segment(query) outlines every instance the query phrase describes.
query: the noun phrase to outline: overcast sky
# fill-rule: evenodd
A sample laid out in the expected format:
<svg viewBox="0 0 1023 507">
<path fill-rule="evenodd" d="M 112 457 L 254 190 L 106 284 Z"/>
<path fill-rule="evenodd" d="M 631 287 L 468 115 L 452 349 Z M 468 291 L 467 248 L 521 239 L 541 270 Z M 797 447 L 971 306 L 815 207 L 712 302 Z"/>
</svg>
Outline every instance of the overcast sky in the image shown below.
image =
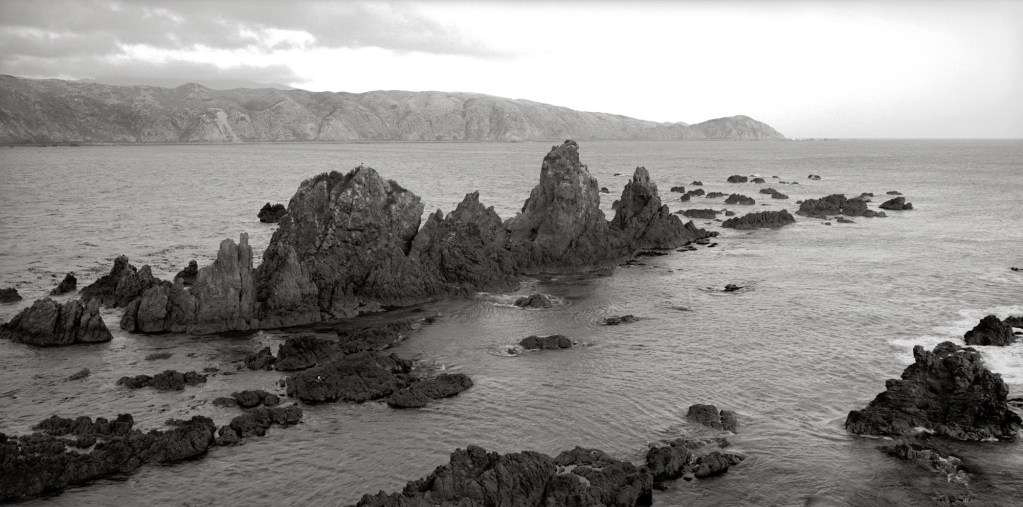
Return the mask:
<svg viewBox="0 0 1023 507">
<path fill-rule="evenodd" d="M 1023 137 L 1023 1 L 953 1 L 561 2 L 386 3 L 249 1 L 40 1 L 0 0 L 0 73 L 33 78 L 95 79 L 162 84 L 168 79 L 184 81 L 239 80 L 282 84 L 315 91 L 424 90 L 477 92 L 658 121 L 698 122 L 717 117 L 744 114 L 766 122 L 791 137 Z"/>
</svg>

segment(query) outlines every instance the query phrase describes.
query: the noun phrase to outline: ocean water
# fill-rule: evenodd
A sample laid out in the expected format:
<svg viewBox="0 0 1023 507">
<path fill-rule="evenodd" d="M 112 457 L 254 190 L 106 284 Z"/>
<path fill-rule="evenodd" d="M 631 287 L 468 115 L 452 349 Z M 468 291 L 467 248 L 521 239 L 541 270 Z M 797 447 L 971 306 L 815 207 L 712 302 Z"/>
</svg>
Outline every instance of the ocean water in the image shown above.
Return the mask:
<svg viewBox="0 0 1023 507">
<path fill-rule="evenodd" d="M 735 231 L 701 219 L 696 224 L 721 231 L 717 247 L 640 259 L 641 265 L 622 266 L 609 276 L 568 276 L 525 280 L 520 291 L 443 301 L 356 321 L 385 320 L 424 311 L 440 318 L 395 348 L 396 353 L 473 377 L 474 388 L 421 410 L 395 411 L 380 403 L 308 405 L 303 423 L 178 466 L 144 468 L 128 478 L 99 481 L 28 505 L 343 505 L 381 489 L 392 492 L 446 462 L 451 450 L 473 444 L 501 452 L 532 450 L 553 454 L 580 444 L 639 462 L 648 444 L 673 437 L 717 435 L 684 420 L 688 405 L 708 402 L 739 413 L 739 431 L 728 439 L 748 459 L 717 479 L 674 483 L 654 496 L 658 505 L 928 505 L 934 495 L 950 491 L 945 478 L 876 451 L 882 440 L 849 435 L 842 426 L 849 410 L 862 408 L 912 361 L 912 346 L 956 341 L 984 315 L 1023 314 L 1023 274 L 1008 268 L 1023 265 L 1023 141 L 852 141 L 827 142 L 582 142 L 581 159 L 609 192 L 602 201 L 606 215 L 637 164 L 647 167 L 671 209 L 708 208 L 736 210 L 797 209 L 794 201 L 837 193 L 874 192 L 874 210 L 889 189 L 903 192 L 916 209 L 845 225 L 804 218 L 781 230 Z M 505 218 L 514 215 L 530 192 L 551 143 L 389 144 L 302 144 L 13 148 L 0 150 L 0 287 L 16 286 L 26 301 L 0 306 L 0 320 L 6 320 L 54 287 L 68 270 L 77 272 L 81 288 L 106 272 L 118 253 L 168 279 L 191 259 L 209 264 L 220 240 L 248 232 L 255 252 L 262 252 L 276 226 L 259 223 L 255 215 L 264 202 L 286 202 L 302 180 L 328 170 L 348 171 L 363 162 L 422 196 L 428 210 L 449 210 L 474 189 Z M 251 387 L 279 391 L 280 372 L 234 371 L 246 353 L 282 342 L 289 331 L 264 331 L 245 337 L 128 334 L 116 329 L 121 310 L 103 310 L 115 340 L 105 344 L 43 350 L 0 341 L 0 431 L 18 434 L 49 415 L 105 417 L 131 412 L 142 428 L 160 428 L 167 418 L 203 413 L 223 425 L 238 412 L 211 406 L 213 398 Z M 985 442 L 954 446 L 971 470 L 969 488 L 978 506 L 1023 504 L 1023 443 Z M 178 393 L 126 390 L 114 384 L 121 375 L 209 367 L 232 373 Z M 985 362 L 1010 385 L 1010 397 L 1023 396 L 1023 343 L 1003 348 L 981 347 Z M 508 355 L 505 351 L 525 335 L 564 333 L 582 344 L 571 350 Z M 738 192 L 758 199 L 755 206 L 725 206 L 722 199 L 695 198 L 684 204 L 668 188 L 702 179 L 706 191 Z M 536 292 L 555 296 L 562 304 L 547 310 L 521 310 L 509 304 L 516 296 Z M 727 175 L 755 173 L 767 178 L 767 185 L 725 183 Z M 612 327 L 598 325 L 604 317 L 623 314 L 641 316 L 637 323 Z M 769 185 L 791 197 L 773 201 L 757 191 Z M 169 360 L 148 362 L 142 358 L 156 350 L 174 353 Z M 81 382 L 64 380 L 85 366 L 93 373 Z M 733 294 L 720 291 L 729 282 L 747 287 Z"/>
</svg>

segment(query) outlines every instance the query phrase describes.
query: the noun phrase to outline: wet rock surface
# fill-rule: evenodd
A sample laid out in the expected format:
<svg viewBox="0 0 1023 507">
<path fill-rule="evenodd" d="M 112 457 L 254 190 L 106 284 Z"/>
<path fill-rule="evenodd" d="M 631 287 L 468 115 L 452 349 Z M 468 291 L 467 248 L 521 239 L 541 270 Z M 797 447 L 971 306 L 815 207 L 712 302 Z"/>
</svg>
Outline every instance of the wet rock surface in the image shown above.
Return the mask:
<svg viewBox="0 0 1023 507">
<path fill-rule="evenodd" d="M 544 294 L 533 294 L 518 298 L 513 305 L 523 308 L 542 309 L 551 307 L 554 305 L 552 299 L 548 296 Z"/>
<path fill-rule="evenodd" d="M 879 394 L 865 409 L 850 411 L 845 424 L 848 431 L 858 434 L 885 436 L 909 435 L 915 433 L 917 428 L 925 428 L 939 435 L 958 440 L 980 440 L 990 438 L 1013 439 L 1020 427 L 1020 417 L 1011 411 L 1006 401 L 1008 390 L 1000 375 L 993 373 L 983 365 L 979 351 L 944 341 L 929 352 L 921 346 L 914 347 L 914 363 L 903 372 L 901 379 L 891 379 L 886 382 L 886 391 Z"/>
<path fill-rule="evenodd" d="M 521 340 L 519 344 L 523 349 L 530 350 L 556 350 L 570 348 L 573 346 L 573 341 L 564 335 L 556 334 L 547 336 L 529 336 Z"/>
<path fill-rule="evenodd" d="M 899 211 L 904 210 L 912 210 L 913 208 L 912 203 L 907 203 L 904 197 L 899 196 L 886 201 L 879 206 L 879 208 L 887 210 L 895 210 Z"/>
<path fill-rule="evenodd" d="M 726 181 L 729 183 L 744 183 L 748 182 L 748 177 L 740 175 L 733 175 L 728 177 Z"/>
<path fill-rule="evenodd" d="M 434 377 L 418 381 L 405 388 L 399 390 L 387 398 L 386 403 L 393 408 L 421 408 L 427 405 L 430 401 L 455 396 L 473 386 L 473 382 L 467 375 L 459 373 L 452 374 L 442 373 Z"/>
<path fill-rule="evenodd" d="M 68 272 L 63 279 L 50 293 L 50 295 L 61 295 L 76 290 L 77 286 L 77 278 L 73 272 Z"/>
<path fill-rule="evenodd" d="M 15 288 L 4 288 L 0 290 L 0 303 L 11 303 L 19 301 L 23 299 L 22 297 Z"/>
<path fill-rule="evenodd" d="M 122 307 L 127 305 L 148 289 L 158 284 L 159 280 L 153 277 L 150 266 L 144 265 L 140 270 L 130 264 L 127 256 L 121 255 L 116 258 L 110 272 L 91 284 L 80 290 L 80 297 L 83 302 L 88 302 L 96 298 L 101 306 Z"/>
<path fill-rule="evenodd" d="M 8 322 L 0 325 L 0 339 L 9 339 L 15 342 L 42 347 L 60 346 L 106 342 L 112 340 L 112 336 L 99 313 L 99 304 L 97 300 L 86 304 L 78 300 L 73 300 L 61 304 L 49 298 L 34 301 L 32 306 L 21 311 Z"/>
<path fill-rule="evenodd" d="M 225 446 L 236 445 L 246 438 L 265 436 L 268 429 L 273 426 L 287 427 L 299 423 L 303 417 L 303 410 L 298 406 L 294 404 L 284 407 L 273 407 L 269 408 L 261 407 L 248 410 L 244 413 L 233 418 L 230 423 L 221 427 L 218 432 L 217 445 Z"/>
<path fill-rule="evenodd" d="M 609 317 L 603 319 L 602 324 L 606 326 L 611 326 L 624 324 L 636 322 L 641 319 L 630 314 L 630 315 L 617 316 L 613 316 Z"/>
<path fill-rule="evenodd" d="M 402 359 L 393 354 L 386 356 L 372 352 L 359 352 L 328 363 L 304 370 L 289 377 L 286 382 L 287 396 L 309 403 L 341 401 L 361 402 L 384 398 L 411 384 L 414 380 L 411 374 L 413 362 Z"/>
<path fill-rule="evenodd" d="M 194 285 L 198 275 L 198 265 L 195 260 L 191 260 L 186 267 L 177 273 L 174 278 L 175 284 L 179 279 L 185 287 Z"/>
<path fill-rule="evenodd" d="M 1004 346 L 1013 344 L 1016 340 L 1011 323 L 1003 322 L 996 316 L 992 315 L 988 315 L 981 320 L 974 328 L 966 332 L 964 336 L 965 343 L 968 345 L 987 346 Z"/>
<path fill-rule="evenodd" d="M 268 370 L 273 369 L 277 359 L 273 355 L 269 346 L 267 346 L 254 353 L 248 355 L 244 360 L 245 367 L 251 370 Z"/>
<path fill-rule="evenodd" d="M 346 355 L 339 341 L 325 337 L 310 335 L 288 337 L 280 347 L 274 365 L 275 369 L 281 371 L 295 371 L 305 369 L 337 359 Z"/>
<path fill-rule="evenodd" d="M 722 227 L 743 230 L 765 228 L 779 228 L 796 222 L 794 218 L 787 210 L 780 210 L 778 211 L 771 211 L 755 212 L 747 214 L 741 217 L 735 217 L 727 219 L 722 223 Z"/>
<path fill-rule="evenodd" d="M 882 212 L 876 212 L 867 208 L 866 201 L 860 198 L 847 199 L 843 194 L 833 194 L 817 199 L 808 199 L 801 202 L 796 214 L 806 216 L 817 218 L 827 218 L 828 215 L 838 215 L 872 217 L 883 217 L 886 215 Z"/>
<path fill-rule="evenodd" d="M 687 217 L 701 219 L 713 219 L 717 217 L 718 211 L 711 209 L 688 209 L 683 211 L 683 215 Z"/>
<path fill-rule="evenodd" d="M 272 205 L 268 201 L 260 210 L 257 216 L 260 222 L 265 223 L 278 223 L 288 211 L 283 204 L 277 203 Z"/>
<path fill-rule="evenodd" d="M 278 405 L 281 402 L 278 396 L 263 390 L 243 390 L 243 391 L 232 393 L 231 396 L 236 402 L 238 407 L 245 408 L 252 408 L 260 406 L 271 407 Z"/>
<path fill-rule="evenodd" d="M 198 373 L 194 371 L 189 371 L 184 373 L 173 370 L 166 370 L 153 376 L 146 375 L 126 376 L 122 377 L 117 381 L 117 385 L 122 385 L 130 389 L 137 389 L 147 387 L 152 387 L 158 390 L 184 390 L 186 386 L 195 386 L 206 382 L 207 376 Z"/>
<path fill-rule="evenodd" d="M 732 194 L 725 200 L 725 204 L 753 205 L 755 204 L 755 199 L 749 197 L 744 195 L 738 194 Z"/>
<path fill-rule="evenodd" d="M 716 406 L 705 404 L 694 404 L 689 407 L 686 416 L 687 420 L 707 426 L 716 429 L 733 432 L 737 431 L 737 420 L 734 412 L 723 410 L 719 411 Z"/>
</svg>

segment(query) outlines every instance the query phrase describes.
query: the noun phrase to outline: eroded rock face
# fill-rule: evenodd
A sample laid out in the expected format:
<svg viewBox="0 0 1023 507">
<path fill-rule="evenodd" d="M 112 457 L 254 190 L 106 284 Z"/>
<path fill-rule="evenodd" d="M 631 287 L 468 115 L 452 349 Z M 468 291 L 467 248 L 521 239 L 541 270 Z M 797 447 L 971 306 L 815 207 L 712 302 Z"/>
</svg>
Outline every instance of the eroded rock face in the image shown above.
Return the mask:
<svg viewBox="0 0 1023 507">
<path fill-rule="evenodd" d="M 102 306 L 123 307 L 127 305 L 149 288 L 160 283 L 152 274 L 150 266 L 146 265 L 139 269 L 130 264 L 127 257 L 122 255 L 117 257 L 110 272 L 92 284 L 83 288 L 80 292 L 80 296 L 83 302 L 88 302 L 93 299 L 97 299 Z"/>
<path fill-rule="evenodd" d="M 722 227 L 744 230 L 748 229 L 771 228 L 779 228 L 794 223 L 796 219 L 786 210 L 768 211 L 750 213 L 740 217 L 729 218 L 722 223 Z"/>
<path fill-rule="evenodd" d="M 65 277 L 50 293 L 50 295 L 61 295 L 76 290 L 77 286 L 77 278 L 73 272 L 68 272 Z"/>
<path fill-rule="evenodd" d="M 650 505 L 652 493 L 652 478 L 650 474 L 629 463 L 616 460 L 599 451 L 579 448 L 564 452 L 555 458 L 531 451 L 501 455 L 476 446 L 470 446 L 452 453 L 449 463 L 439 467 L 427 477 L 408 483 L 401 493 L 364 495 L 357 505 L 361 507 L 437 505 L 495 505 L 534 506 L 557 505 L 616 506 Z"/>
<path fill-rule="evenodd" d="M 543 160 L 539 184 L 532 191 L 519 214 L 504 222 L 507 233 L 507 247 L 516 262 L 517 270 L 522 273 L 563 272 L 608 268 L 618 265 L 628 254 L 629 247 L 622 238 L 613 233 L 599 205 L 600 195 L 598 183 L 580 161 L 577 142 L 568 140 L 559 146 L 553 147 Z"/>
<path fill-rule="evenodd" d="M 282 204 L 278 203 L 271 205 L 268 201 L 260 210 L 257 216 L 260 222 L 265 223 L 278 223 L 283 216 L 287 213 L 287 208 Z"/>
<path fill-rule="evenodd" d="M 714 234 L 697 228 L 690 222 L 686 225 L 675 215 L 671 213 L 667 205 L 662 205 L 655 183 L 651 181 L 647 170 L 643 167 L 637 167 L 631 181 L 626 184 L 610 227 L 617 231 L 630 245 L 629 253 L 643 249 L 663 249 L 676 248 L 688 242 L 704 237 L 709 237 Z"/>
<path fill-rule="evenodd" d="M 990 345 L 999 346 L 1004 346 L 1012 344 L 1017 340 L 1013 333 L 1011 325 L 1004 323 L 994 315 L 988 315 L 981 320 L 976 326 L 965 334 L 964 339 L 967 345 L 971 345 L 986 346 Z"/>
<path fill-rule="evenodd" d="M 914 347 L 915 362 L 904 370 L 901 380 L 891 379 L 886 382 L 886 391 L 880 394 L 864 409 L 851 411 L 844 425 L 852 433 L 885 436 L 910 435 L 921 427 L 950 438 L 961 440 L 979 440 L 988 438 L 1013 439 L 1020 426 L 1021 418 L 1011 411 L 1006 402 L 1008 390 L 1000 375 L 993 373 L 984 366 L 978 351 L 945 341 L 930 352 L 919 346 Z"/>
<path fill-rule="evenodd" d="M 68 301 L 62 305 L 49 298 L 34 301 L 32 306 L 21 311 L 8 322 L 0 325 L 0 339 L 10 339 L 15 342 L 43 347 L 72 345 L 82 343 L 98 343 L 110 341 L 112 336 L 99 313 L 99 302 L 94 300 L 86 304 L 78 300 Z"/>
</svg>

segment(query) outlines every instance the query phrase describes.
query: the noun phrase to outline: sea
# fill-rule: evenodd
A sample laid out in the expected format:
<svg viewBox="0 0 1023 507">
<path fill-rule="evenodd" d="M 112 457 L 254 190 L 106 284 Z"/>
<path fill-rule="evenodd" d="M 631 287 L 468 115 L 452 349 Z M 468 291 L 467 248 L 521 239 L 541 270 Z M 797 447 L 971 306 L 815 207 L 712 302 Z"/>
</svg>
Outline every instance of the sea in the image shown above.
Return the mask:
<svg viewBox="0 0 1023 507">
<path fill-rule="evenodd" d="M 529 450 L 552 454 L 579 446 L 598 449 L 640 463 L 649 445 L 671 439 L 722 436 L 685 420 L 688 406 L 704 402 L 737 412 L 739 424 L 728 449 L 747 458 L 720 478 L 674 482 L 655 494 L 656 505 L 931 505 L 941 493 L 969 490 L 975 505 L 1023 505 L 1023 442 L 950 444 L 969 470 L 966 486 L 949 483 L 946 476 L 878 451 L 888 440 L 851 435 L 842 426 L 849 411 L 862 408 L 910 363 L 915 344 L 929 349 L 946 340 L 957 343 L 985 315 L 1023 314 L 1023 273 L 1009 269 L 1023 266 L 1023 140 L 841 140 L 837 141 L 581 141 L 580 158 L 609 193 L 601 196 L 606 216 L 637 166 L 646 166 L 670 209 L 728 208 L 736 213 L 797 208 L 796 200 L 873 192 L 872 210 L 893 190 L 903 193 L 915 209 L 841 223 L 803 217 L 779 230 L 735 231 L 714 220 L 695 220 L 698 226 L 721 232 L 714 247 L 647 257 L 608 273 L 526 278 L 518 291 L 439 301 L 323 326 L 344 327 L 430 314 L 438 318 L 393 349 L 440 371 L 466 373 L 476 385 L 464 393 L 417 410 L 394 410 L 379 402 L 308 405 L 303 422 L 175 466 L 149 466 L 132 475 L 99 481 L 24 505 L 344 505 L 381 490 L 393 492 L 447 462 L 451 451 L 474 444 L 499 453 Z M 0 287 L 16 287 L 25 300 L 0 306 L 0 320 L 9 320 L 73 271 L 81 288 L 107 272 L 118 254 L 168 280 L 192 259 L 209 265 L 221 240 L 248 233 L 258 261 L 276 226 L 257 221 L 263 203 L 287 203 L 301 182 L 325 171 L 348 171 L 363 163 L 421 196 L 427 209 L 449 211 L 473 190 L 505 219 L 517 213 L 538 179 L 543 158 L 552 142 L 191 145 L 0 148 Z M 115 338 L 109 343 L 45 349 L 0 341 L 0 432 L 20 435 L 49 415 L 107 417 L 130 412 L 142 429 L 162 429 L 166 420 L 201 414 L 225 425 L 238 410 L 214 407 L 211 400 L 247 388 L 281 392 L 282 373 L 241 369 L 243 356 L 268 345 L 275 347 L 296 330 L 270 330 L 242 336 L 132 335 L 118 329 L 120 309 L 102 311 Z M 130 391 L 115 384 L 122 375 L 219 368 L 205 385 L 178 392 Z M 1023 342 L 1005 347 L 978 347 L 988 367 L 1003 376 L 1013 398 L 1023 396 Z M 507 350 L 527 335 L 565 334 L 580 344 L 569 350 L 509 354 Z M 683 201 L 668 189 L 696 181 L 706 190 L 753 196 L 755 206 L 725 205 L 721 198 Z M 559 303 L 548 310 L 524 310 L 511 304 L 517 296 L 546 293 Z M 641 318 L 630 325 L 602 326 L 602 318 L 628 314 Z M 762 175 L 767 184 L 725 182 L 732 175 Z M 790 196 L 779 201 L 757 191 L 768 186 Z M 92 374 L 81 382 L 66 379 L 84 367 Z M 154 352 L 170 352 L 169 360 L 145 361 Z M 744 288 L 724 293 L 726 283 Z"/>
</svg>

